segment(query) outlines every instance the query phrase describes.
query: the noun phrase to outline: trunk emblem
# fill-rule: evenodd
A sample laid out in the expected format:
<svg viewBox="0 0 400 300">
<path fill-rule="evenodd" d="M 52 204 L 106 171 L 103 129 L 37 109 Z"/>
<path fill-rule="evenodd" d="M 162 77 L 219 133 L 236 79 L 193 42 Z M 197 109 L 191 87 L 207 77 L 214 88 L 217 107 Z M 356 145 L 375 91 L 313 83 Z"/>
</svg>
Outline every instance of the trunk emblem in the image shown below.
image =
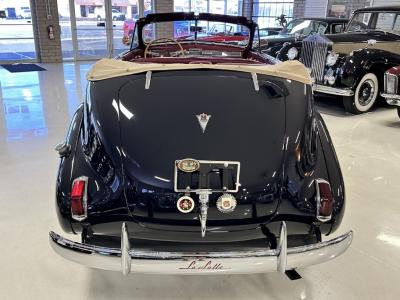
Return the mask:
<svg viewBox="0 0 400 300">
<path fill-rule="evenodd" d="M 223 194 L 223 195 L 219 197 L 216 203 L 217 208 L 220 212 L 227 213 L 231 212 L 236 208 L 237 204 L 237 202 L 234 196 L 230 194 L 226 193 Z"/>
<path fill-rule="evenodd" d="M 184 172 L 191 173 L 196 171 L 199 169 L 200 165 L 199 161 L 194 159 L 187 158 L 179 161 L 177 161 L 177 165 L 178 169 Z"/>
<path fill-rule="evenodd" d="M 203 114 L 196 115 L 196 116 L 203 131 L 203 133 L 205 132 L 207 125 L 211 117 L 211 115 L 207 115 L 206 113 L 201 113 Z"/>
<path fill-rule="evenodd" d="M 188 213 L 192 211 L 193 210 L 195 205 L 194 201 L 191 197 L 187 196 L 183 196 L 179 198 L 177 202 L 177 208 L 180 212 L 184 213 Z"/>
</svg>

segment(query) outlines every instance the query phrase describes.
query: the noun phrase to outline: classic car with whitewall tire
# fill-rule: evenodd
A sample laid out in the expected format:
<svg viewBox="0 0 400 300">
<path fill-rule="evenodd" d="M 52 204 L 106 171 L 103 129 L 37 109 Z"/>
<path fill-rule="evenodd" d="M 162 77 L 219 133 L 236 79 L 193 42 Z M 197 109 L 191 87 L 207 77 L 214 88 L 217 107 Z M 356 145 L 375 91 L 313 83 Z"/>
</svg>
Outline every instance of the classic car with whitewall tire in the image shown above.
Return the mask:
<svg viewBox="0 0 400 300">
<path fill-rule="evenodd" d="M 390 69 L 385 73 L 384 78 L 384 91 L 381 95 L 385 98 L 386 102 L 390 105 L 396 106 L 397 108 L 397 113 L 400 119 L 400 90 L 399 85 L 400 69 L 400 65 Z"/>
<path fill-rule="evenodd" d="M 49 237 L 52 248 L 64 258 L 91 267 L 128 273 L 189 274 L 216 274 L 282 272 L 293 278 L 297 276 L 296 269 L 321 263 L 336 258 L 349 248 L 353 235 L 351 231 L 327 240 L 340 226 L 345 210 L 345 189 L 341 171 L 327 127 L 314 106 L 311 81 L 308 71 L 297 61 L 275 64 L 275 59 L 251 50 L 256 24 L 242 17 L 186 13 L 148 14 L 137 22 L 131 48 L 120 60 L 104 59 L 96 63 L 86 77 L 89 81 L 86 98 L 73 117 L 65 141 L 57 146 L 60 157 L 56 186 L 56 211 L 60 225 L 66 233 L 79 235 L 78 242 L 51 231 Z M 178 41 L 161 29 L 176 22 L 230 23 L 239 31 L 248 30 L 248 43 L 239 45 L 193 39 Z M 144 30 L 149 26 L 156 29 L 152 40 L 145 38 Z"/>
<path fill-rule="evenodd" d="M 264 38 L 260 32 L 260 50 L 264 53 L 275 57 L 282 61 L 298 59 L 301 51 L 301 41 L 309 35 L 318 34 L 324 35 L 325 34 L 335 34 L 343 32 L 348 22 L 348 19 L 325 17 L 327 18 L 300 18 L 290 21 L 285 28 L 284 28 L 276 35 L 265 37 Z"/>
<path fill-rule="evenodd" d="M 357 10 L 353 13 L 345 32 L 340 34 L 320 36 L 316 35 L 304 39 L 300 59 L 311 71 L 311 75 L 315 81 L 314 92 L 342 96 L 345 109 L 350 113 L 359 114 L 370 111 L 379 98 L 384 86 L 383 80 L 385 71 L 389 68 L 400 64 L 400 6 L 395 7 L 371 7 Z"/>
</svg>

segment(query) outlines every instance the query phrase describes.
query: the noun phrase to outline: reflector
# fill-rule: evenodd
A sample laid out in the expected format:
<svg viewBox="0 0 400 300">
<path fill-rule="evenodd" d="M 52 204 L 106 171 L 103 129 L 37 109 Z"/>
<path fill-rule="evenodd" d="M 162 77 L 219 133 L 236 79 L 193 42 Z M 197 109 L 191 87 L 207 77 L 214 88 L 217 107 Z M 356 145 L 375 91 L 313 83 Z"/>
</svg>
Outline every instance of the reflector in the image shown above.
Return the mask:
<svg viewBox="0 0 400 300">
<path fill-rule="evenodd" d="M 330 220 L 332 216 L 334 200 L 330 185 L 331 184 L 327 181 L 322 179 L 317 179 L 315 180 L 316 184 L 316 197 L 317 219 L 322 222 L 326 222 Z"/>
<path fill-rule="evenodd" d="M 80 221 L 86 218 L 87 216 L 87 182 L 88 178 L 86 177 L 79 177 L 73 181 L 71 193 L 71 210 L 72 218 L 76 220 Z"/>
</svg>

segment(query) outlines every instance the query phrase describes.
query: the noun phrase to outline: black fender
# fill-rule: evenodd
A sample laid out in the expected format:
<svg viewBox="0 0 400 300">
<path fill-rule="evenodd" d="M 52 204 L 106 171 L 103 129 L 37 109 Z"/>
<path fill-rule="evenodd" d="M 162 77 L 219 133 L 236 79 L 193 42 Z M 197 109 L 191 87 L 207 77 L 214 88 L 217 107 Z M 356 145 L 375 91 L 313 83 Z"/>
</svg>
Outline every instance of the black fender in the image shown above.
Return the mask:
<svg viewBox="0 0 400 300">
<path fill-rule="evenodd" d="M 115 134 L 115 130 L 118 126 L 117 114 L 110 109 L 115 98 L 115 91 L 101 86 L 97 89 L 92 88 L 93 84 L 89 84 L 89 90 L 88 95 L 83 105 L 79 106 L 71 122 L 66 141 L 71 147 L 71 152 L 69 156 L 61 158 L 58 172 L 56 188 L 56 209 L 59 222 L 63 230 L 68 233 L 79 233 L 90 225 L 101 223 L 106 223 L 116 220 L 131 220 L 127 205 L 123 187 L 124 183 L 119 149 L 110 149 L 109 140 L 114 140 L 114 144 L 119 145 L 119 134 Z M 87 196 L 88 200 L 87 217 L 84 221 L 77 221 L 72 218 L 70 194 L 73 180 L 82 176 L 88 177 Z M 98 98 L 100 93 L 109 101 L 91 102 L 90 98 Z M 101 116 L 94 116 L 94 111 L 102 111 Z M 105 130 L 111 131 L 106 133 L 109 139 L 104 139 Z M 101 122 L 110 126 L 100 126 Z M 96 105 L 97 109 L 93 109 Z"/>
<path fill-rule="evenodd" d="M 330 228 L 326 235 L 327 235 L 333 232 L 338 228 L 341 223 L 345 210 L 345 189 L 343 176 L 340 168 L 339 163 L 333 143 L 325 123 L 320 114 L 316 112 L 315 116 L 317 123 L 318 133 L 320 144 L 322 147 L 323 153 L 331 187 L 335 201 L 333 210 L 332 219 L 328 224 L 324 224 L 320 225 L 326 230 L 320 230 L 323 232 L 328 229 L 327 226 L 331 227 Z"/>
<path fill-rule="evenodd" d="M 70 221 L 71 215 L 70 209 L 69 192 L 71 188 L 71 171 L 73 167 L 75 154 L 83 119 L 83 103 L 77 109 L 72 119 L 64 142 L 69 145 L 71 148 L 70 154 L 60 158 L 56 183 L 56 210 L 59 223 L 61 227 L 65 232 L 69 233 L 73 232 Z"/>
<path fill-rule="evenodd" d="M 340 85 L 355 90 L 359 82 L 364 75 L 368 73 L 374 73 L 378 78 L 380 87 L 383 87 L 383 75 L 386 70 L 392 67 L 400 64 L 400 55 L 380 49 L 371 49 L 365 48 L 353 52 L 345 58 L 341 67 Z"/>
</svg>

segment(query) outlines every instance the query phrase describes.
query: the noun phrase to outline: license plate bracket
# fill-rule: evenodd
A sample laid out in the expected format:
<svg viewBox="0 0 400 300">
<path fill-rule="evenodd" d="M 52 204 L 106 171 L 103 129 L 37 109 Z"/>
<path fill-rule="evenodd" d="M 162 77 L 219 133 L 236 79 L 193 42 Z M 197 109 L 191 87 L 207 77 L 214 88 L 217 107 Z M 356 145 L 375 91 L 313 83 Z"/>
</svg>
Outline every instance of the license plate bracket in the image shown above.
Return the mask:
<svg viewBox="0 0 400 300">
<path fill-rule="evenodd" d="M 191 172 L 187 172 L 181 171 L 178 167 L 180 160 L 175 161 L 174 180 L 174 188 L 175 192 L 182 192 L 189 193 L 194 192 L 196 193 L 207 190 L 211 192 L 238 192 L 240 185 L 240 162 L 236 161 L 220 161 L 200 160 L 198 161 L 200 165 L 197 171 Z"/>
</svg>

